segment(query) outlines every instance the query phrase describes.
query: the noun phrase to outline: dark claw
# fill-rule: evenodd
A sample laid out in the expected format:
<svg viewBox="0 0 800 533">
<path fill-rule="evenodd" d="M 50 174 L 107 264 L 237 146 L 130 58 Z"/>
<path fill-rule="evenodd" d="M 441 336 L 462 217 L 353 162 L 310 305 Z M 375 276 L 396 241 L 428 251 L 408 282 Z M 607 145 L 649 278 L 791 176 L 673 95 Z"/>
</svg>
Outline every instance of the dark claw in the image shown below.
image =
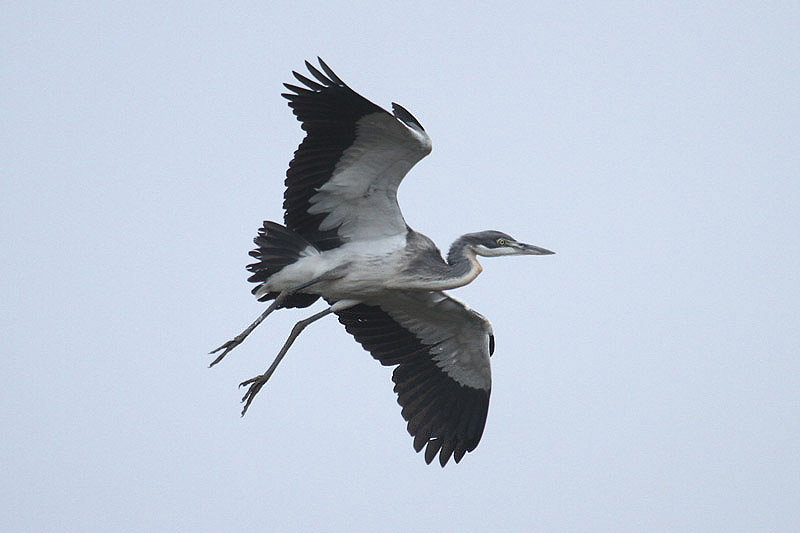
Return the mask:
<svg viewBox="0 0 800 533">
<path fill-rule="evenodd" d="M 212 367 L 218 363 L 232 350 L 241 343 L 241 340 L 235 339 L 228 341 L 219 347 L 208 353 L 213 354 L 219 351 L 225 349 L 215 360 L 210 363 L 209 367 Z"/>
<path fill-rule="evenodd" d="M 240 416 L 244 416 L 254 398 L 268 380 L 264 375 L 260 375 L 240 383 L 239 387 L 243 387 L 250 384 L 250 387 L 243 397 L 241 401 L 245 403 Z"/>
</svg>

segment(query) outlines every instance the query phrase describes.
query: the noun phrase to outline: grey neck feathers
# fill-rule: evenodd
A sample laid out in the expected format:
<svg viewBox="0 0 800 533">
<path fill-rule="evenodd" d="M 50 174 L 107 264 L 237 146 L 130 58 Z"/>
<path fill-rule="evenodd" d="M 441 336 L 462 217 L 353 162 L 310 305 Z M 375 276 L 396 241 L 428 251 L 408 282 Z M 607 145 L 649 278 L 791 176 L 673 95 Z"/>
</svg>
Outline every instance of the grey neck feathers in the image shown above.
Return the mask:
<svg viewBox="0 0 800 533">
<path fill-rule="evenodd" d="M 455 273 L 464 273 L 472 269 L 475 261 L 475 254 L 469 248 L 470 242 L 469 237 L 465 235 L 460 237 L 452 243 L 447 256 L 447 262 L 451 269 Z"/>
</svg>

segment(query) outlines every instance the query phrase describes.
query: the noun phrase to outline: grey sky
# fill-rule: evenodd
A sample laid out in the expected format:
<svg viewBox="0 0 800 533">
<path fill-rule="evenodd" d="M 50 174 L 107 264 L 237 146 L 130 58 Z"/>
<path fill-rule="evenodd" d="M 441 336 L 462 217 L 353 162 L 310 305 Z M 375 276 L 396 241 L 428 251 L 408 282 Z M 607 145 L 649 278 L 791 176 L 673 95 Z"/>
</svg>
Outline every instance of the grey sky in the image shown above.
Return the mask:
<svg viewBox="0 0 800 533">
<path fill-rule="evenodd" d="M 672 4 L 500 3 L 465 9 L 461 3 L 312 2 L 269 8 L 262 3 L 142 4 L 11 2 L 0 10 L 0 125 L 0 201 L 2 380 L 0 524 L 8 531 L 164 530 L 497 531 L 791 530 L 800 525 L 800 253 L 797 246 L 800 223 L 800 10 L 794 2 Z M 497 338 L 489 419 L 478 450 L 443 470 L 414 453 L 392 390 L 389 369 L 379 366 L 331 317 L 306 330 L 242 420 L 237 383 L 264 371 L 302 311 L 276 313 L 219 366 L 209 370 L 207 352 L 242 329 L 264 308 L 250 296 L 245 269 L 252 238 L 263 219 L 280 220 L 284 171 L 303 133 L 279 93 L 290 72 L 320 54 L 349 85 L 381 106 L 398 101 L 418 118 L 433 139 L 434 151 L 411 172 L 399 192 L 407 222 L 445 248 L 461 233 L 495 228 L 558 252 L 552 257 L 483 259 L 484 273 L 471 285 L 451 293 L 491 319 Z"/>
</svg>

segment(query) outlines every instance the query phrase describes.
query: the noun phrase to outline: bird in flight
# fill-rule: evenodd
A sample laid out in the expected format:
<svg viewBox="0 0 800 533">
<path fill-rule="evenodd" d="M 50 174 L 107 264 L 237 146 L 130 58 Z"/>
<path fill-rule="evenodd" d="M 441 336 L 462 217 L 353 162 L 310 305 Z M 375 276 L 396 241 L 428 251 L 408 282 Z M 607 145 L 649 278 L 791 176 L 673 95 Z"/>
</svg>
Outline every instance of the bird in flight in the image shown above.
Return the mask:
<svg viewBox="0 0 800 533">
<path fill-rule="evenodd" d="M 309 307 L 322 297 L 328 307 L 298 322 L 267 371 L 240 384 L 249 388 L 243 398 L 243 416 L 303 328 L 328 314 L 335 314 L 346 330 L 383 365 L 394 366 L 392 380 L 416 452 L 425 449 L 425 460 L 429 465 L 438 454 L 441 467 L 452 457 L 457 462 L 477 447 L 485 427 L 491 387 L 490 357 L 495 348 L 491 325 L 484 317 L 442 291 L 468 285 L 483 270 L 476 257 L 553 254 L 549 250 L 517 241 L 507 234 L 492 230 L 466 234 L 453 241 L 445 260 L 432 240 L 407 226 L 397 202 L 397 189 L 408 171 L 431 151 L 431 141 L 422 126 L 405 108 L 393 103 L 391 114 L 353 91 L 319 58 L 320 69 L 305 61 L 312 79 L 294 71 L 293 75 L 303 86 L 284 84 L 290 92 L 283 94 L 307 134 L 291 160 L 285 182 L 283 225 L 266 220 L 256 236 L 249 280 L 257 284 L 252 291 L 260 301 L 272 301 L 265 311 L 243 332 L 210 353 L 220 353 L 210 366 L 217 364 L 240 343 L 275 309 Z"/>
</svg>

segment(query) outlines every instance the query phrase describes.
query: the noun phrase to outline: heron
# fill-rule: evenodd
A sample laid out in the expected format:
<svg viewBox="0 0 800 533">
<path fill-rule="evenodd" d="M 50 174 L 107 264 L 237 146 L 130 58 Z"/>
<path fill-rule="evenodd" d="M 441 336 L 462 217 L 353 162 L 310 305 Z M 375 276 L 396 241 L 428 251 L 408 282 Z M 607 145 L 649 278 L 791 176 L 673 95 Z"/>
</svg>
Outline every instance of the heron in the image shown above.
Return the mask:
<svg viewBox="0 0 800 533">
<path fill-rule="evenodd" d="M 242 417 L 304 328 L 329 314 L 335 314 L 348 333 L 383 365 L 394 367 L 392 381 L 416 452 L 425 449 L 424 458 L 429 465 L 437 455 L 443 468 L 451 457 L 457 462 L 477 447 L 485 428 L 491 388 L 490 357 L 494 351 L 494 335 L 489 320 L 444 292 L 471 283 L 483 270 L 476 257 L 554 254 L 550 250 L 521 242 L 496 229 L 466 234 L 453 241 L 445 260 L 432 239 L 408 227 L 397 201 L 397 189 L 408 171 L 431 151 L 431 141 L 420 122 L 402 106 L 392 102 L 392 114 L 368 100 L 347 86 L 320 57 L 319 68 L 305 61 L 310 77 L 293 71 L 294 78 L 303 85 L 283 84 L 289 92 L 282 94 L 306 133 L 286 171 L 283 224 L 265 220 L 254 240 L 253 263 L 247 266 L 257 300 L 271 303 L 247 329 L 211 352 L 219 354 L 210 366 L 216 365 L 276 309 L 309 307 L 321 298 L 328 304 L 323 310 L 297 322 L 267 371 L 239 384 L 248 388 L 243 398 Z"/>
</svg>

